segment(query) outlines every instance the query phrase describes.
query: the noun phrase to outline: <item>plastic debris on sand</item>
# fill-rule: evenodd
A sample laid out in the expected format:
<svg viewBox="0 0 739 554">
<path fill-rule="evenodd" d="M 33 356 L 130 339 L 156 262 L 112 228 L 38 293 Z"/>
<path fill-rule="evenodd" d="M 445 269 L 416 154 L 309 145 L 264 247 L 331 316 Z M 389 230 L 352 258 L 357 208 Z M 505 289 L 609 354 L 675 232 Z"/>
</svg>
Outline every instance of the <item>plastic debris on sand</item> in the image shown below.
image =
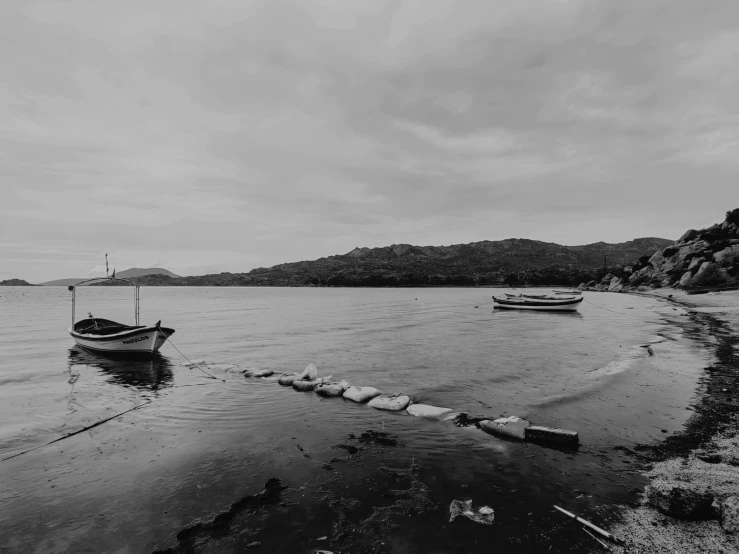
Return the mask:
<svg viewBox="0 0 739 554">
<path fill-rule="evenodd" d="M 459 500 L 453 500 L 450 505 L 450 523 L 458 516 L 463 516 L 477 523 L 485 525 L 492 525 L 494 518 L 494 510 L 486 505 L 476 509 L 472 507 L 472 500 L 463 501 Z"/>
</svg>

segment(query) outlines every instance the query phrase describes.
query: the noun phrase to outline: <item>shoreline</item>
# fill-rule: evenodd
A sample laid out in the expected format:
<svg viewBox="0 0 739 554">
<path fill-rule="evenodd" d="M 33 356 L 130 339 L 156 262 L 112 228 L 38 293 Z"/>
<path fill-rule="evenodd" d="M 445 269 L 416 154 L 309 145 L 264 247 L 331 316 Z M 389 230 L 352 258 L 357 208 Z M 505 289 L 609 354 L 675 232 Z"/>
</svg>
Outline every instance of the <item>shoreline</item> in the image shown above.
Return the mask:
<svg viewBox="0 0 739 554">
<path fill-rule="evenodd" d="M 722 504 L 732 504 L 730 498 L 739 495 L 739 381 L 739 291 L 726 291 L 719 294 L 687 296 L 672 289 L 659 289 L 650 293 L 636 292 L 630 294 L 668 301 L 689 311 L 689 316 L 700 321 L 704 330 L 700 340 L 714 352 L 715 360 L 706 370 L 705 390 L 693 408 L 694 412 L 682 431 L 657 444 L 636 446 L 631 453 L 639 465 L 638 472 L 650 481 L 640 496 L 639 506 L 621 506 L 615 523 L 608 530 L 625 541 L 624 547 L 613 547 L 614 552 L 739 552 L 739 530 L 731 516 L 726 516 L 727 523 L 722 525 Z M 714 496 L 712 512 L 704 516 L 711 519 L 677 518 L 659 511 L 650 489 L 659 488 L 665 485 L 691 489 Z M 729 513 L 731 509 L 724 506 L 723 511 Z"/>
</svg>

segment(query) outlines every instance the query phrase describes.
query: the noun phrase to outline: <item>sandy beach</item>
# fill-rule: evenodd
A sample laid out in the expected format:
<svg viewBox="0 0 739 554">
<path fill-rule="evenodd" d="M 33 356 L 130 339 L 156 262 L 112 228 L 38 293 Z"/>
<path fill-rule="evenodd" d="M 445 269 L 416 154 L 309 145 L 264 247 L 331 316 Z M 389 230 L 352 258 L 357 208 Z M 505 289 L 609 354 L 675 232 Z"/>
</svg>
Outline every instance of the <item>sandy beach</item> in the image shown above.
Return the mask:
<svg viewBox="0 0 739 554">
<path fill-rule="evenodd" d="M 737 395 L 737 378 L 739 374 L 739 291 L 692 295 L 672 289 L 659 289 L 647 294 L 672 302 L 676 311 L 703 323 L 705 330 L 705 343 L 715 351 L 715 361 L 708 369 L 704 393 L 684 431 L 671 437 L 655 447 L 634 448 L 633 457 L 642 464 L 642 474 L 650 480 L 638 507 L 623 507 L 622 520 L 608 530 L 625 542 L 623 547 L 610 547 L 616 552 L 680 552 L 731 553 L 739 551 L 739 532 L 736 508 L 739 491 L 739 399 Z M 664 491 L 686 490 L 700 498 L 714 499 L 710 508 L 702 514 L 688 513 L 689 506 L 683 505 L 676 508 L 677 513 L 667 514 Z M 595 545 L 593 551 L 602 551 L 602 547 Z"/>
</svg>

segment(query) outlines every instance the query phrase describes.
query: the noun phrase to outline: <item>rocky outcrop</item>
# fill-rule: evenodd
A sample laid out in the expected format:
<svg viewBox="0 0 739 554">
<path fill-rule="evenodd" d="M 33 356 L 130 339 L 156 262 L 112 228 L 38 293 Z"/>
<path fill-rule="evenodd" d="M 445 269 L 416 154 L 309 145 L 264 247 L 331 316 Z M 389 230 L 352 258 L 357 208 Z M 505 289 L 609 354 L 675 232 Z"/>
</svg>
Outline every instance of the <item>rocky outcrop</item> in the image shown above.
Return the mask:
<svg viewBox="0 0 739 554">
<path fill-rule="evenodd" d="M 739 209 L 727 212 L 725 222 L 700 230 L 692 229 L 683 234 L 677 242 L 658 250 L 649 256 L 640 258 L 637 263 L 625 268 L 611 268 L 609 272 L 594 284 L 589 283 L 584 287 L 597 290 L 617 292 L 624 289 L 631 290 L 644 290 L 669 286 L 685 288 L 727 284 L 739 281 Z"/>
<path fill-rule="evenodd" d="M 739 533 L 739 496 L 731 496 L 720 501 L 720 516 L 722 527 L 727 533 Z"/>
</svg>

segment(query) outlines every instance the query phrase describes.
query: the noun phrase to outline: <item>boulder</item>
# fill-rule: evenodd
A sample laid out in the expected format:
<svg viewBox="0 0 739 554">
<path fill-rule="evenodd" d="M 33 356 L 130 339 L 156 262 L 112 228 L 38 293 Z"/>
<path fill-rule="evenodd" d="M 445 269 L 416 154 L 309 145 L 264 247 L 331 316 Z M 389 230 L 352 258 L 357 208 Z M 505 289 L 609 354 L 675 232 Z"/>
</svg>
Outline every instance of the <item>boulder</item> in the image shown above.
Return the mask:
<svg viewBox="0 0 739 554">
<path fill-rule="evenodd" d="M 623 286 L 621 284 L 621 279 L 617 277 L 613 277 L 608 284 L 608 290 L 610 291 L 614 291 L 620 286 L 622 290 Z"/>
<path fill-rule="evenodd" d="M 587 284 L 583 282 L 576 288 L 581 291 L 582 291 L 586 290 L 587 286 Z"/>
<path fill-rule="evenodd" d="M 365 402 L 372 399 L 381 394 L 381 392 L 375 388 L 371 387 L 366 387 L 350 386 L 343 394 L 343 398 L 357 402 Z"/>
<path fill-rule="evenodd" d="M 705 258 L 701 257 L 694 257 L 690 262 L 689 267 L 688 265 L 688 270 L 694 273 L 702 264 L 705 260 Z"/>
<path fill-rule="evenodd" d="M 285 386 L 292 386 L 294 380 L 298 378 L 298 375 L 295 373 L 283 373 L 278 379 L 278 384 Z"/>
<path fill-rule="evenodd" d="M 739 496 L 731 496 L 724 499 L 720 502 L 720 517 L 722 528 L 729 534 L 739 533 Z"/>
<path fill-rule="evenodd" d="M 308 365 L 302 373 L 299 378 L 302 379 L 315 379 L 317 376 L 318 370 L 315 364 L 309 363 Z"/>
<path fill-rule="evenodd" d="M 680 243 L 685 243 L 690 241 L 697 237 L 699 233 L 698 231 L 694 229 L 690 229 L 683 234 L 678 241 Z"/>
<path fill-rule="evenodd" d="M 722 268 L 715 263 L 706 261 L 702 264 L 691 280 L 690 285 L 693 286 L 705 286 L 717 284 L 722 284 L 728 282 L 729 276 L 725 269 Z"/>
<path fill-rule="evenodd" d="M 655 270 L 656 269 L 664 263 L 664 258 L 661 251 L 657 251 L 649 260 L 649 262 L 652 266 Z"/>
<path fill-rule="evenodd" d="M 682 276 L 678 284 L 682 287 L 688 286 L 692 278 L 692 274 L 691 271 L 686 271 Z"/>
<path fill-rule="evenodd" d="M 534 442 L 546 442 L 573 445 L 579 444 L 579 434 L 575 431 L 565 430 L 540 426 L 530 426 L 525 429 L 525 439 Z"/>
<path fill-rule="evenodd" d="M 732 266 L 734 261 L 734 257 L 731 246 L 724 249 L 714 253 L 712 257 L 714 262 L 716 262 L 719 266 L 726 267 Z"/>
<path fill-rule="evenodd" d="M 345 386 L 341 383 L 335 383 L 322 383 L 317 385 L 314 389 L 315 392 L 321 396 L 328 397 L 334 397 L 341 396 L 345 390 Z"/>
<path fill-rule="evenodd" d="M 406 411 L 411 415 L 418 417 L 438 418 L 452 412 L 452 408 L 445 408 L 422 404 L 414 404 L 409 406 Z"/>
<path fill-rule="evenodd" d="M 410 397 L 401 393 L 397 393 L 392 395 L 379 395 L 369 401 L 368 405 L 374 408 L 391 411 L 397 411 L 405 409 L 410 402 Z"/>
<path fill-rule="evenodd" d="M 274 371 L 269 369 L 264 369 L 254 372 L 252 375 L 255 377 L 268 377 L 274 374 Z"/>
<path fill-rule="evenodd" d="M 513 415 L 509 417 L 499 418 L 493 421 L 487 420 L 480 421 L 480 426 L 485 430 L 494 433 L 516 438 L 524 439 L 526 430 L 531 424 L 526 420 Z"/>
<path fill-rule="evenodd" d="M 654 480 L 646 489 L 646 497 L 649 504 L 664 514 L 680 519 L 691 520 L 713 519 L 716 515 L 712 505 L 714 499 L 713 495 L 690 483 L 659 480 Z"/>
<path fill-rule="evenodd" d="M 297 379 L 293 381 L 292 385 L 294 389 L 300 391 L 304 392 L 311 391 L 315 388 L 316 384 L 316 380 L 301 379 Z"/>
<path fill-rule="evenodd" d="M 596 286 L 596 281 L 592 280 L 586 284 L 586 288 L 592 288 Z"/>
</svg>

